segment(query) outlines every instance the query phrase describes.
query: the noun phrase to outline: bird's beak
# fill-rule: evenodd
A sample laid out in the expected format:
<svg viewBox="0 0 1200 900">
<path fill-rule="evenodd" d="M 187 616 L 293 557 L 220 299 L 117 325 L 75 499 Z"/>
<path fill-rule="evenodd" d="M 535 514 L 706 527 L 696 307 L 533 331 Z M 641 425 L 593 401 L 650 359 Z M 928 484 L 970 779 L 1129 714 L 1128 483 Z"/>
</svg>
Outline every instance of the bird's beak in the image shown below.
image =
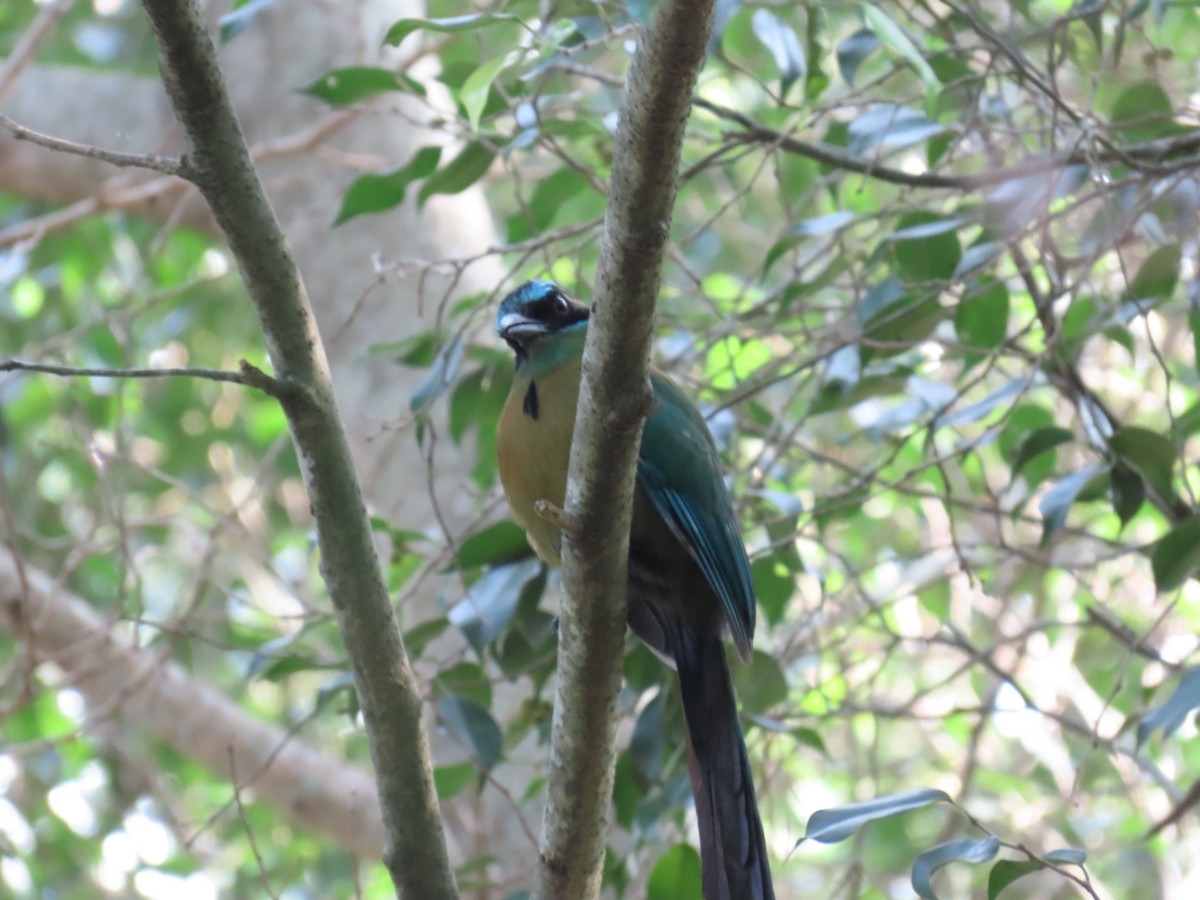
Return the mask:
<svg viewBox="0 0 1200 900">
<path fill-rule="evenodd" d="M 506 341 L 519 343 L 531 337 L 548 333 L 548 330 L 544 324 L 517 313 L 505 313 L 497 323 L 497 330 L 500 336 Z"/>
</svg>

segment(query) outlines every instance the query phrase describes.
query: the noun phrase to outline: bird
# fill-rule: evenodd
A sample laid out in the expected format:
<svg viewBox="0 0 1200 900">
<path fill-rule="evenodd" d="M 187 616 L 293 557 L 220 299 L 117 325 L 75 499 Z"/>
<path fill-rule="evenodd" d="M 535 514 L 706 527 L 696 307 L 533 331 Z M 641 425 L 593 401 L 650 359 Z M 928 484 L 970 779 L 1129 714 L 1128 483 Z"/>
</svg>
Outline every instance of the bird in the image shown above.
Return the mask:
<svg viewBox="0 0 1200 900">
<path fill-rule="evenodd" d="M 666 375 L 651 366 L 649 378 L 655 403 L 644 424 L 639 451 L 628 557 L 627 624 L 636 636 L 677 672 L 686 725 L 689 767 L 700 837 L 703 900 L 775 900 L 763 829 L 724 645 L 727 630 L 744 662 L 750 659 L 757 607 L 748 559 L 722 473 L 717 448 L 703 416 L 681 388 Z M 496 315 L 496 330 L 515 355 L 514 379 L 497 425 L 496 444 L 500 479 L 514 517 L 540 558 L 553 568 L 560 564 L 560 526 L 536 513 L 539 499 L 563 508 L 589 310 L 549 280 L 534 280 L 521 285 L 503 299 Z"/>
</svg>

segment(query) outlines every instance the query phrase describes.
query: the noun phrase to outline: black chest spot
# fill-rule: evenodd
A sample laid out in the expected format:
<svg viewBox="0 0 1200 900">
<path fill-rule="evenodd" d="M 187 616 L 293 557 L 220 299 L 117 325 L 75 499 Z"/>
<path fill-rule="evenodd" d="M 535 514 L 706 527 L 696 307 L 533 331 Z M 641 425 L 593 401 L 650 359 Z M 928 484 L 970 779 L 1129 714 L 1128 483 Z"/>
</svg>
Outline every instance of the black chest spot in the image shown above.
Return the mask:
<svg viewBox="0 0 1200 900">
<path fill-rule="evenodd" d="M 522 407 L 524 413 L 533 420 L 537 420 L 539 415 L 539 401 L 536 382 L 531 382 L 528 389 L 524 397 Z"/>
</svg>

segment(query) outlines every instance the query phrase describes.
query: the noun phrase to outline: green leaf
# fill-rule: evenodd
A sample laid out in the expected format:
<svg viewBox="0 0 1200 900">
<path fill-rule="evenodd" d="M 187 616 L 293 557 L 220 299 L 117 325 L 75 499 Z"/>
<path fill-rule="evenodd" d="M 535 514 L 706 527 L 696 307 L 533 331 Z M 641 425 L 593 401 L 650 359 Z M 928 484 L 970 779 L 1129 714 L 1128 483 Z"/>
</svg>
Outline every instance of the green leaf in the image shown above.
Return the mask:
<svg viewBox="0 0 1200 900">
<path fill-rule="evenodd" d="M 988 900 L 995 900 L 1005 888 L 1020 878 L 1032 872 L 1047 868 L 1041 863 L 1034 860 L 1017 861 L 1013 860 L 1001 860 L 994 865 L 989 873 L 988 886 Z"/>
<path fill-rule="evenodd" d="M 1044 546 L 1049 540 L 1065 523 L 1070 506 L 1074 503 L 1084 489 L 1095 478 L 1105 472 L 1105 467 L 1097 464 L 1089 466 L 1062 479 L 1043 496 L 1039 504 L 1039 509 L 1043 518 L 1043 532 L 1041 541 Z"/>
<path fill-rule="evenodd" d="M 478 132 L 479 120 L 487 101 L 492 84 L 496 77 L 503 69 L 517 61 L 520 56 L 519 51 L 510 51 L 509 53 L 495 58 L 481 65 L 469 75 L 460 88 L 459 97 L 467 113 L 472 132 Z"/>
<path fill-rule="evenodd" d="M 425 96 L 425 87 L 408 75 L 376 67 L 346 67 L 332 70 L 298 92 L 315 97 L 333 105 L 347 105 L 359 102 L 382 93 L 396 91 L 406 91 Z"/>
<path fill-rule="evenodd" d="M 502 749 L 502 735 L 500 729 L 488 711 L 473 701 L 454 694 L 449 694 L 438 699 L 437 706 L 439 715 L 449 731 L 453 733 L 475 757 L 482 771 L 488 772 L 499 759 Z"/>
<path fill-rule="evenodd" d="M 1143 301 L 1161 301 L 1169 298 L 1173 292 L 1177 283 L 1181 260 L 1181 247 L 1177 244 L 1167 244 L 1156 249 L 1140 266 L 1129 287 L 1129 294 L 1133 299 Z"/>
<path fill-rule="evenodd" d="M 468 761 L 459 764 L 435 767 L 433 774 L 435 787 L 439 800 L 445 801 L 450 799 L 456 795 L 465 787 L 474 781 L 477 775 L 477 767 Z"/>
<path fill-rule="evenodd" d="M 834 843 L 842 841 L 857 832 L 862 826 L 878 819 L 906 813 L 939 802 L 947 802 L 951 799 L 945 792 L 935 789 L 917 789 L 888 795 L 835 808 L 819 810 L 808 819 L 805 836 L 801 840 L 815 840 L 822 843 Z"/>
<path fill-rule="evenodd" d="M 423 186 L 418 196 L 418 202 L 420 206 L 431 196 L 439 194 L 457 194 L 467 189 L 486 173 L 496 155 L 495 150 L 478 142 L 471 142 L 452 161 L 432 175 Z"/>
<path fill-rule="evenodd" d="M 895 245 L 895 254 L 901 274 L 906 281 L 948 280 L 952 277 L 962 256 L 961 246 L 955 230 L 961 223 L 956 219 L 947 219 L 933 212 L 915 212 L 904 216 L 897 222 L 897 231 L 890 237 Z"/>
<path fill-rule="evenodd" d="M 863 12 L 866 23 L 886 46 L 897 52 L 913 66 L 926 88 L 927 96 L 935 96 L 941 85 L 934 71 L 920 50 L 908 35 L 881 7 L 871 3 L 863 4 Z"/>
<path fill-rule="evenodd" d="M 783 619 L 789 602 L 795 592 L 795 576 L 791 570 L 773 555 L 755 560 L 750 567 L 756 596 L 770 625 L 778 625 Z"/>
<path fill-rule="evenodd" d="M 1125 88 L 1115 101 L 1109 117 L 1118 132 L 1126 141 L 1133 143 L 1155 139 L 1177 133 L 1179 129 L 1173 119 L 1173 105 L 1167 92 L 1159 82 L 1151 79 L 1145 79 L 1134 83 Z"/>
<path fill-rule="evenodd" d="M 807 66 L 804 51 L 793 28 L 782 21 L 766 8 L 758 8 L 753 14 L 751 23 L 754 33 L 772 56 L 780 72 L 780 97 L 786 97 L 788 90 L 796 81 L 804 78 L 807 72 Z"/>
<path fill-rule="evenodd" d="M 912 886 L 917 895 L 925 900 L 938 900 L 931 884 L 931 878 L 939 869 L 952 862 L 982 863 L 991 860 L 999 850 L 999 840 L 994 835 L 983 838 L 975 839 L 962 839 L 947 842 L 920 854 L 913 863 L 911 875 Z"/>
<path fill-rule="evenodd" d="M 516 16 L 504 13 L 487 12 L 446 18 L 430 19 L 408 18 L 397 21 L 389 30 L 384 39 L 384 45 L 396 46 L 408 35 L 418 30 L 424 30 L 442 33 L 459 33 L 478 29 L 501 23 L 519 23 L 520 19 Z"/>
<path fill-rule="evenodd" d="M 394 208 L 403 201 L 408 186 L 413 182 L 429 176 L 436 168 L 441 156 L 441 147 L 425 147 L 420 150 L 408 164 L 389 173 L 364 175 L 355 179 L 346 191 L 341 207 L 332 225 L 336 226 L 360 215 L 385 211 Z"/>
<path fill-rule="evenodd" d="M 788 251 L 798 246 L 808 238 L 836 232 L 854 222 L 858 218 L 855 213 L 844 210 L 800 221 L 789 229 L 784 234 L 768 251 L 764 260 L 762 276 L 765 277 L 774 264 Z"/>
<path fill-rule="evenodd" d="M 1022 442 L 1012 466 L 1012 477 L 1019 475 L 1026 464 L 1043 453 L 1075 439 L 1075 433 L 1069 429 L 1055 426 L 1041 428 L 1029 433 Z"/>
<path fill-rule="evenodd" d="M 1145 485 L 1143 479 L 1128 467 L 1118 462 L 1113 465 L 1111 472 L 1111 487 L 1113 508 L 1123 527 L 1140 510 L 1145 498 Z"/>
<path fill-rule="evenodd" d="M 418 624 L 407 630 L 403 636 L 405 649 L 411 660 L 419 657 L 426 646 L 433 640 L 443 634 L 450 624 L 448 617 L 441 616 Z"/>
<path fill-rule="evenodd" d="M 996 280 L 988 280 L 965 294 L 956 307 L 955 328 L 959 341 L 967 347 L 992 351 L 1006 340 L 1010 305 L 1009 292 L 1004 283 Z"/>
<path fill-rule="evenodd" d="M 777 660 L 771 655 L 755 648 L 749 666 L 739 666 L 734 669 L 737 692 L 742 708 L 750 712 L 762 714 L 787 699 L 788 689 L 786 678 Z"/>
<path fill-rule="evenodd" d="M 1073 865 L 1082 866 L 1086 860 L 1087 854 L 1083 851 L 1071 847 L 1046 853 L 1040 860 L 1001 860 L 990 870 L 988 884 L 988 900 L 995 900 L 1004 889 L 1020 878 L 1032 872 L 1048 868 L 1048 864 L 1057 865 Z"/>
<path fill-rule="evenodd" d="M 1161 434 L 1139 426 L 1127 426 L 1120 429 L 1109 438 L 1108 447 L 1121 459 L 1167 497 L 1173 496 L 1173 471 L 1177 456 L 1177 449 L 1173 441 Z"/>
<path fill-rule="evenodd" d="M 1200 516 L 1194 516 L 1177 525 L 1157 542 L 1151 555 L 1151 563 L 1157 591 L 1161 593 L 1180 587 L 1190 578 L 1200 572 Z"/>
<path fill-rule="evenodd" d="M 532 554 L 523 529 L 511 521 L 505 520 L 490 526 L 470 536 L 460 544 L 456 555 L 458 567 L 469 569 L 485 565 L 496 565 L 525 558 Z"/>
<path fill-rule="evenodd" d="M 857 31 L 839 43 L 836 49 L 836 55 L 839 71 L 848 85 L 853 85 L 855 75 L 860 64 L 880 46 L 881 42 L 875 32 L 865 28 Z"/>
<path fill-rule="evenodd" d="M 667 849 L 657 861 L 649 877 L 646 896 L 653 898 L 677 898 L 700 897 L 702 893 L 701 864 L 699 854 L 690 844 L 678 843 Z"/>
</svg>

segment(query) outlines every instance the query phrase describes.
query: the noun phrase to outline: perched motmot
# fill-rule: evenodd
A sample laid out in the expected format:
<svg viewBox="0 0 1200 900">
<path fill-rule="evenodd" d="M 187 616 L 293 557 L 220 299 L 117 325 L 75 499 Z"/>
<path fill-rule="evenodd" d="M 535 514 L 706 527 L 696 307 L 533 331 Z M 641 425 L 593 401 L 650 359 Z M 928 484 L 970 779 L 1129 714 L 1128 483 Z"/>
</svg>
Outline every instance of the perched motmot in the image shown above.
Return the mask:
<svg viewBox="0 0 1200 900">
<path fill-rule="evenodd" d="M 655 405 L 644 426 L 640 447 L 628 558 L 628 625 L 641 640 L 677 670 L 688 732 L 689 766 L 699 825 L 704 900 L 774 900 L 765 842 L 723 642 L 726 627 L 743 659 L 750 656 L 756 609 L 748 561 L 721 472 L 715 444 L 700 412 L 667 376 L 652 369 L 650 379 Z M 553 567 L 559 565 L 560 528 L 534 511 L 538 499 L 563 507 L 589 310 L 548 281 L 531 281 L 509 294 L 500 305 L 495 327 L 517 357 L 514 381 L 499 421 L 497 437 L 500 476 L 513 513 L 540 557 Z"/>
</svg>

